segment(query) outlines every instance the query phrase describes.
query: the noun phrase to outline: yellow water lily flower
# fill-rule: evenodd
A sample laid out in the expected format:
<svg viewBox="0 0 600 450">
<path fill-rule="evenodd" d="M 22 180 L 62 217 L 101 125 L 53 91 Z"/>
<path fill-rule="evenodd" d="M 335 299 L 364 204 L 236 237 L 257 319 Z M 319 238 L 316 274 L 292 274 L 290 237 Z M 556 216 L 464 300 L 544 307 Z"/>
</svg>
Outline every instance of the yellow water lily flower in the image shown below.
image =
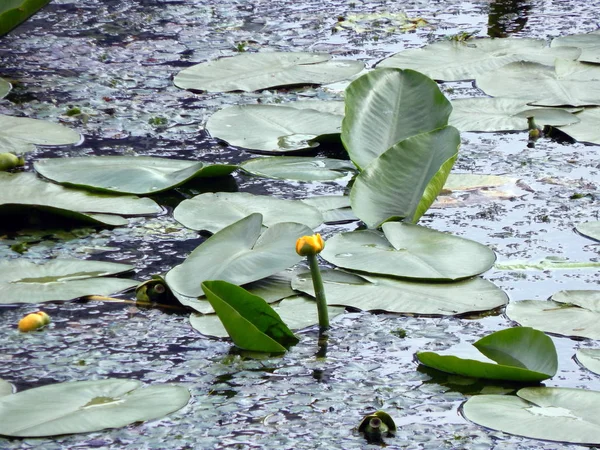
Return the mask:
<svg viewBox="0 0 600 450">
<path fill-rule="evenodd" d="M 310 236 L 304 236 L 298 239 L 296 243 L 296 252 L 301 256 L 315 255 L 319 253 L 323 250 L 325 245 L 324 241 L 318 232 L 317 234 Z"/>
<path fill-rule="evenodd" d="M 19 331 L 23 332 L 27 332 L 34 331 L 43 327 L 50 323 L 50 318 L 48 314 L 42 311 L 37 312 L 29 314 L 22 318 L 18 323 L 18 327 Z"/>
</svg>

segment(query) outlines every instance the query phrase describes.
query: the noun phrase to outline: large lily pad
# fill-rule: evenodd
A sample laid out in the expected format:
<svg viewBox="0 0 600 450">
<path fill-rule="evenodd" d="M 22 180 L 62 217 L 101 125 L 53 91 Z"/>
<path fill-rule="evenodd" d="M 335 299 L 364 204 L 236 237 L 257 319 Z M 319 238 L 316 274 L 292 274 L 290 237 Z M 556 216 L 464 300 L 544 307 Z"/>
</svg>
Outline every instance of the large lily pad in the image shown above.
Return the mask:
<svg viewBox="0 0 600 450">
<path fill-rule="evenodd" d="M 576 230 L 582 235 L 595 240 L 600 241 L 600 221 L 592 221 L 586 222 L 576 225 Z"/>
<path fill-rule="evenodd" d="M 600 349 L 591 349 L 587 348 L 585 349 L 579 349 L 576 354 L 576 359 L 582 366 L 600 376 Z"/>
<path fill-rule="evenodd" d="M 562 47 L 566 46 L 571 47 L 577 47 L 582 50 L 578 60 L 583 62 L 600 63 L 600 33 L 596 32 L 591 33 L 560 36 L 556 37 L 551 42 L 551 47 Z"/>
<path fill-rule="evenodd" d="M 570 47 L 554 48 L 549 48 L 543 39 L 499 39 L 483 38 L 470 40 L 466 42 L 446 41 L 440 41 L 419 49 L 409 49 L 396 54 L 379 63 L 377 67 L 390 67 L 416 70 L 436 80 L 453 81 L 472 79 L 485 74 L 489 74 L 500 79 L 496 71 L 504 65 L 518 61 L 530 61 L 543 64 L 553 64 L 556 58 L 575 59 L 582 53 L 580 49 Z"/>
<path fill-rule="evenodd" d="M 270 156 L 272 157 L 255 158 L 244 162 L 240 164 L 240 168 L 246 172 L 253 175 L 270 178 L 303 181 L 329 181 L 344 177 L 355 171 L 355 167 L 350 161 L 327 158 L 297 157 L 287 156 Z"/>
<path fill-rule="evenodd" d="M 388 277 L 359 275 L 337 270 L 325 270 L 322 274 L 328 305 L 347 306 L 363 310 L 375 310 L 396 313 L 431 315 L 458 315 L 471 312 L 491 310 L 505 305 L 508 300 L 506 294 L 491 282 L 478 278 L 452 283 L 421 283 L 404 281 Z M 300 274 L 292 280 L 292 288 L 314 296 L 314 290 L 309 273 Z"/>
<path fill-rule="evenodd" d="M 238 168 L 234 165 L 206 165 L 202 162 L 142 156 L 96 156 L 94 157 L 76 157 L 48 159 L 34 162 L 34 169 L 45 177 L 62 184 L 110 192 L 142 195 L 156 193 L 171 189 L 197 177 L 212 177 L 228 175 Z"/>
<path fill-rule="evenodd" d="M 2 78 L 0 78 L 0 99 L 4 98 L 7 94 L 11 91 L 12 87 L 11 83 Z"/>
<path fill-rule="evenodd" d="M 25 21 L 31 16 L 50 2 L 50 0 L 4 0 L 0 5 L 0 36 L 4 35 L 20 24 Z"/>
<path fill-rule="evenodd" d="M 326 260 L 340 267 L 366 272 L 373 274 L 388 275 L 413 279 L 426 280 L 452 281 L 470 277 L 484 272 L 491 268 L 495 260 L 495 253 L 488 247 L 473 241 L 412 224 L 396 222 L 383 223 L 383 233 L 373 230 L 351 232 L 338 234 L 329 239 L 321 255 Z"/>
<path fill-rule="evenodd" d="M 450 103 L 441 92 L 436 83 L 422 74 L 411 70 L 382 69 L 369 72 L 352 82 L 346 90 L 346 114 L 343 121 L 341 139 L 352 161 L 362 170 L 375 159 L 397 143 L 409 137 L 446 126 L 451 110 Z"/>
<path fill-rule="evenodd" d="M 94 381 L 79 381 L 54 384 L 27 390 L 11 395 L 0 397 L 0 434 L 5 436 L 28 437 L 50 436 L 77 433 L 88 433 L 105 429 L 122 427 L 137 422 L 157 419 L 180 409 L 188 403 L 191 394 L 186 388 L 178 386 L 158 385 L 142 388 L 142 383 L 136 380 L 116 379 L 107 379 Z"/>
<path fill-rule="evenodd" d="M 74 144 L 78 143 L 81 137 L 77 132 L 64 126 L 47 121 L 27 118 L 0 115 L 0 152 L 8 152 L 17 154 L 35 150 L 34 144 L 56 146 Z"/>
<path fill-rule="evenodd" d="M 323 216 L 317 209 L 298 200 L 288 200 L 262 195 L 256 195 L 241 192 L 227 193 L 220 192 L 201 194 L 180 203 L 174 211 L 174 218 L 185 226 L 195 230 L 204 230 L 214 233 L 235 222 L 253 213 L 261 213 L 263 217 L 263 225 L 269 227 L 281 222 L 295 222 L 304 224 L 310 228 L 315 228 L 323 222 Z"/>
<path fill-rule="evenodd" d="M 533 116 L 538 125 L 563 126 L 580 122 L 578 116 L 562 109 L 533 107 L 528 105 L 527 101 L 510 98 L 494 98 L 482 97 L 480 98 L 469 98 L 457 99 L 452 101 L 453 110 L 450 116 L 449 123 L 461 131 L 475 131 L 486 132 L 503 131 L 524 130 L 528 129 L 527 117 Z"/>
<path fill-rule="evenodd" d="M 518 390 L 517 396 L 499 395 L 477 395 L 470 398 L 463 406 L 463 412 L 466 418 L 484 427 L 530 438 L 569 443 L 594 445 L 600 443 L 600 392 L 581 389 L 536 387 L 529 387 Z"/>
<path fill-rule="evenodd" d="M 353 212 L 370 228 L 376 228 L 389 219 L 402 219 L 416 223 L 433 202 L 443 186 L 457 156 L 460 143 L 460 135 L 454 127 L 447 126 L 430 132 L 410 137 L 394 145 L 373 161 L 357 176 L 351 190 L 350 196 Z"/>
<path fill-rule="evenodd" d="M 600 290 L 574 290 L 570 291 L 562 291 L 553 295 L 549 301 L 526 300 L 517 302 L 512 302 L 507 306 L 506 313 L 509 318 L 525 326 L 530 326 L 546 332 L 572 337 L 581 337 L 595 339 L 600 339 Z"/>
<path fill-rule="evenodd" d="M 234 284 L 241 285 L 267 277 L 290 267 L 302 259 L 295 251 L 295 242 L 301 236 L 312 234 L 312 230 L 304 225 L 296 223 L 277 223 L 262 233 L 262 214 L 254 213 L 217 232 L 194 250 L 182 264 L 171 269 L 166 275 L 165 279 L 172 290 L 187 297 L 198 297 L 202 295 L 201 283 L 206 280 L 223 280 Z"/>
<path fill-rule="evenodd" d="M 7 395 L 11 395 L 14 391 L 14 387 L 12 384 L 5 380 L 0 379 L 0 397 Z"/>
<path fill-rule="evenodd" d="M 352 209 L 349 196 L 333 195 L 327 195 L 323 196 L 319 196 L 302 199 L 301 201 L 317 208 L 322 214 L 324 219 L 324 223 L 335 223 L 357 221 L 358 219 Z"/>
<path fill-rule="evenodd" d="M 340 135 L 343 116 L 326 112 L 321 112 L 311 108 L 301 108 L 285 106 L 267 105 L 239 105 L 224 108 L 212 115 L 207 121 L 206 128 L 212 137 L 226 141 L 231 145 L 253 150 L 272 152 L 285 152 L 301 150 L 318 146 L 317 139 L 332 135 Z"/>
<path fill-rule="evenodd" d="M 529 62 L 515 62 L 502 67 L 493 72 L 481 75 L 476 78 L 476 83 L 486 94 L 496 97 L 511 97 L 542 106 L 575 106 L 600 105 L 600 67 L 592 66 L 573 61 L 559 59 L 551 66 Z"/>
<path fill-rule="evenodd" d="M 552 377 L 556 374 L 558 367 L 558 362 L 556 349 L 551 339 L 542 332 L 528 327 L 516 327 L 495 332 L 479 340 L 473 344 L 488 360 L 482 361 L 475 359 L 457 357 L 451 354 L 439 354 L 435 352 L 417 352 L 416 357 L 423 364 L 441 371 L 475 378 L 494 379 L 523 382 L 538 382 Z"/>
<path fill-rule="evenodd" d="M 108 277 L 105 276 L 118 274 L 132 270 L 133 266 L 118 263 L 70 259 L 58 259 L 39 264 L 21 259 L 0 261 L 0 304 L 25 303 L 36 303 L 50 301 L 64 301 L 90 295 L 102 295 L 106 296 L 135 286 L 138 282 L 134 280 Z"/>
<path fill-rule="evenodd" d="M 180 71 L 174 78 L 174 84 L 180 88 L 212 92 L 243 91 L 254 91 L 278 86 L 306 84 L 324 84 L 346 79 L 359 72 L 364 68 L 364 64 L 358 61 L 346 60 L 332 60 L 330 55 L 323 53 L 293 52 L 264 52 L 262 53 L 247 53 L 228 58 L 219 59 L 198 64 Z"/>
<path fill-rule="evenodd" d="M 600 121 L 600 108 L 593 107 L 591 108 L 586 108 L 577 114 L 577 117 L 580 121 L 574 124 L 566 126 L 561 126 L 559 129 L 579 142 L 586 142 L 598 145 L 600 145 L 600 127 L 597 126 Z"/>
</svg>

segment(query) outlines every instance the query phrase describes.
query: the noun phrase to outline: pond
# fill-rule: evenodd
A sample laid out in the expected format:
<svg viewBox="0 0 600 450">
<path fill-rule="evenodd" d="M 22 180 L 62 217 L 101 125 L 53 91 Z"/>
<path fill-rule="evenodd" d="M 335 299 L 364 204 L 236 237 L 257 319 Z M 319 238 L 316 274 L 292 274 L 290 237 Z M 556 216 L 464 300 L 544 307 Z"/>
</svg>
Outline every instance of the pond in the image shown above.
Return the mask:
<svg viewBox="0 0 600 450">
<path fill-rule="evenodd" d="M 368 448 L 356 429 L 364 415 L 380 409 L 391 414 L 399 428 L 395 438 L 385 439 L 389 448 L 429 449 L 452 448 L 479 449 L 573 449 L 579 446 L 523 438 L 477 426 L 460 415 L 459 407 L 471 394 L 515 391 L 519 386 L 441 374 L 418 366 L 413 355 L 419 350 L 438 351 L 472 343 L 488 333 L 516 325 L 501 310 L 458 317 L 430 317 L 349 311 L 333 320 L 327 343 L 320 342 L 315 327 L 299 333 L 300 342 L 281 357 L 249 355 L 233 349 L 229 341 L 205 338 L 190 326 L 189 314 L 137 307 L 134 303 L 82 302 L 0 306 L 0 377 L 22 390 L 59 382 L 129 377 L 147 383 L 175 383 L 189 389 L 193 397 L 186 407 L 162 419 L 102 432 L 46 438 L 0 438 L 0 448 L 36 448 L 203 449 L 214 448 Z M 314 1 L 96 0 L 54 0 L 29 21 L 0 39 L 0 76 L 13 81 L 14 88 L 0 105 L 0 113 L 61 122 L 85 136 L 79 145 L 56 148 L 41 147 L 27 154 L 26 171 L 33 172 L 33 162 L 47 157 L 99 155 L 157 156 L 236 165 L 257 155 L 214 139 L 204 129 L 205 120 L 224 105 L 284 102 L 299 99 L 338 99 L 344 86 L 275 89 L 246 93 L 194 93 L 174 87 L 173 75 L 194 63 L 259 50 L 327 52 L 335 57 L 364 61 L 368 67 L 397 52 L 466 33 L 478 36 L 543 38 L 594 31 L 597 26 L 590 18 L 600 17 L 600 2 L 500 1 Z M 599 220 L 599 146 L 541 139 L 529 149 L 527 131 L 511 133 L 464 132 L 454 172 L 505 175 L 518 180 L 503 191 L 483 190 L 463 196 L 451 205 L 439 201 L 420 219 L 420 224 L 486 244 L 496 252 L 498 265 L 482 275 L 506 292 L 511 300 L 543 300 L 561 290 L 599 289 L 600 274 L 597 268 L 503 269 L 500 265 L 547 258 L 580 262 L 599 262 L 600 244 L 574 232 L 579 223 Z M 10 231 L 0 236 L 0 259 L 24 259 L 36 262 L 65 257 L 133 264 L 136 280 L 144 281 L 181 263 L 206 237 L 175 222 L 171 210 L 183 200 L 204 191 L 237 191 L 291 199 L 346 192 L 348 181 L 294 182 L 256 177 L 237 171 L 217 187 L 206 182 L 190 184 L 152 197 L 165 208 L 161 216 L 129 219 L 129 225 L 112 229 L 89 228 Z M 551 336 L 558 350 L 559 373 L 543 385 L 600 390 L 600 378 L 573 360 L 576 350 L 598 348 L 594 340 Z M 41 333 L 19 333 L 15 327 L 21 317 L 42 307 L 52 318 L 52 325 Z M 440 83 L 441 89 L 450 99 L 483 95 L 470 81 Z M 403 12 L 428 24 L 402 33 L 386 14 Z M 336 233 L 358 228 L 356 222 L 318 227 L 326 240 Z M 383 14 L 360 23 L 361 29 L 348 25 L 351 14 Z M 318 156 L 344 157 L 340 148 L 317 148 Z"/>
</svg>

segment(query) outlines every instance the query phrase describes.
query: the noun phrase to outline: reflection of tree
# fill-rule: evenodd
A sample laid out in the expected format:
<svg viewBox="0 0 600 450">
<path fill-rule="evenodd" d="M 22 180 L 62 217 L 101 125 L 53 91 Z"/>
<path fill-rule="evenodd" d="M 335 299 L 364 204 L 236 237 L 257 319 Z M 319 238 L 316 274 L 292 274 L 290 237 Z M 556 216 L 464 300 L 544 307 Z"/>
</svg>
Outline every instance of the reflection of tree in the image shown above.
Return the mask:
<svg viewBox="0 0 600 450">
<path fill-rule="evenodd" d="M 529 11 L 532 7 L 530 1 L 516 0 L 492 0 L 489 7 L 488 34 L 491 37 L 507 37 L 509 34 L 517 32 L 524 28 L 528 20 Z"/>
</svg>

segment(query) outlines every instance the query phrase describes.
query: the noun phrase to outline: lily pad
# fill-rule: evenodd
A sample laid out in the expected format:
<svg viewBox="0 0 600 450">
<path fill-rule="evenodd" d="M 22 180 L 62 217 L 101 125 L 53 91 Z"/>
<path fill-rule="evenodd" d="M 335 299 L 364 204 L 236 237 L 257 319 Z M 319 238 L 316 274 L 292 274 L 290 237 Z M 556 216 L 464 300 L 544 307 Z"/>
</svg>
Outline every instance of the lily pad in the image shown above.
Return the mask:
<svg viewBox="0 0 600 450">
<path fill-rule="evenodd" d="M 50 0 L 4 0 L 0 6 L 0 36 L 4 35 L 20 24 L 25 21 L 31 16 L 50 2 Z"/>
<path fill-rule="evenodd" d="M 577 113 L 577 117 L 580 121 L 577 123 L 571 125 L 558 127 L 562 131 L 576 140 L 580 142 L 586 142 L 598 145 L 600 145 L 600 128 L 598 124 L 600 120 L 600 108 L 585 108 L 582 112 Z"/>
<path fill-rule="evenodd" d="M 463 413 L 468 420 L 484 427 L 530 438 L 569 443 L 595 445 L 600 443 L 600 392 L 581 389 L 537 387 L 529 387 L 518 390 L 517 396 L 499 395 L 477 395 L 470 398 L 463 406 Z"/>
<path fill-rule="evenodd" d="M 571 337 L 581 337 L 593 339 L 600 339 L 600 290 L 572 290 L 570 291 L 562 291 L 554 295 L 547 301 L 527 300 L 509 303 L 506 309 L 506 313 L 508 317 L 522 325 L 536 328 L 546 332 Z"/>
<path fill-rule="evenodd" d="M 64 126 L 47 121 L 13 116 L 0 115 L 0 147 L 3 152 L 8 152 L 18 154 L 34 150 L 36 145 L 60 146 L 79 143 L 81 136 L 77 132 Z"/>
<path fill-rule="evenodd" d="M 182 264 L 175 267 L 167 273 L 165 279 L 172 290 L 187 297 L 198 297 L 202 295 L 201 283 L 206 280 L 223 280 L 237 285 L 241 285 L 264 278 L 289 268 L 302 259 L 295 251 L 295 241 L 302 236 L 312 234 L 312 230 L 306 226 L 298 223 L 278 223 L 262 232 L 262 214 L 254 213 L 220 230 L 195 249 Z"/>
<path fill-rule="evenodd" d="M 0 379 L 0 397 L 13 394 L 14 390 L 14 386 L 12 384 L 5 380 Z"/>
<path fill-rule="evenodd" d="M 596 63 L 600 63 L 600 35 L 597 31 L 592 33 L 561 36 L 554 38 L 551 42 L 551 47 L 562 47 L 566 46 L 573 47 L 577 47 L 582 50 L 578 60 L 582 62 Z"/>
<path fill-rule="evenodd" d="M 302 296 L 295 296 L 284 300 L 273 306 L 273 310 L 277 313 L 283 322 L 292 330 L 298 330 L 319 324 L 317 308 L 315 301 Z M 191 314 L 190 319 L 191 326 L 204 335 L 222 338 L 228 336 L 228 334 L 219 318 L 214 314 Z M 329 317 L 331 318 L 344 313 L 345 307 L 328 306 Z"/>
<path fill-rule="evenodd" d="M 206 128 L 212 137 L 223 140 L 231 145 L 248 149 L 269 152 L 287 152 L 316 147 L 320 144 L 316 141 L 331 135 L 340 135 L 343 116 L 326 112 L 322 112 L 309 108 L 298 108 L 286 106 L 264 105 L 238 105 L 220 109 L 207 120 Z"/>
<path fill-rule="evenodd" d="M 6 97 L 10 91 L 11 91 L 12 87 L 11 83 L 2 78 L 0 78 L 0 99 Z"/>
<path fill-rule="evenodd" d="M 434 130 L 446 126 L 451 110 L 450 103 L 441 92 L 436 83 L 422 74 L 411 70 L 382 69 L 369 72 L 352 82 L 346 90 L 346 114 L 343 121 L 341 139 L 350 157 L 359 169 L 364 169 L 374 160 L 393 146 L 409 137 Z"/>
<path fill-rule="evenodd" d="M 506 294 L 491 282 L 478 278 L 452 283 L 420 283 L 370 275 L 360 275 L 338 270 L 323 270 L 322 276 L 329 305 L 347 306 L 363 310 L 372 310 L 396 313 L 428 315 L 458 315 L 471 312 L 491 310 L 505 305 L 508 301 Z M 310 295 L 315 296 L 310 273 L 303 273 L 292 279 L 292 288 Z"/>
<path fill-rule="evenodd" d="M 584 367 L 594 373 L 600 376 L 600 349 L 579 349 L 576 354 L 576 358 L 579 363 Z"/>
<path fill-rule="evenodd" d="M 465 42 L 447 41 L 436 42 L 423 48 L 406 50 L 385 59 L 376 66 L 416 70 L 436 80 L 453 81 L 473 79 L 485 74 L 489 74 L 499 80 L 501 79 L 497 73 L 498 69 L 510 63 L 518 61 L 530 61 L 542 64 L 553 65 L 555 58 L 576 59 L 580 54 L 582 50 L 571 47 L 549 48 L 543 39 L 499 39 L 484 38 L 480 39 L 471 39 Z"/>
<path fill-rule="evenodd" d="M 384 221 L 401 219 L 415 223 L 428 209 L 442 188 L 458 154 L 458 148 L 460 144 L 460 135 L 454 127 L 447 126 L 433 131 L 410 137 L 396 144 L 372 161 L 356 178 L 351 190 L 350 196 L 353 212 L 370 228 L 378 228 Z"/>
<path fill-rule="evenodd" d="M 324 84 L 346 79 L 359 72 L 364 68 L 364 64 L 358 61 L 346 60 L 332 60 L 330 55 L 323 53 L 295 52 L 264 52 L 262 53 L 247 53 L 228 58 L 223 58 L 198 64 L 180 71 L 174 78 L 174 83 L 178 88 L 213 92 L 244 91 L 254 91 L 279 86 L 309 84 Z"/>
<path fill-rule="evenodd" d="M 106 277 L 133 270 L 133 266 L 117 263 L 88 260 L 66 259 L 51 260 L 42 264 L 37 264 L 27 260 L 18 259 L 0 261 L 0 304 L 29 303 L 37 303 L 51 301 L 65 301 L 85 296 L 94 295 L 107 296 L 132 287 L 138 284 L 136 280 Z"/>
<path fill-rule="evenodd" d="M 474 276 L 490 269 L 495 261 L 495 253 L 488 247 L 473 241 L 412 224 L 396 222 L 383 223 L 383 233 L 373 230 L 351 232 L 338 234 L 329 239 L 321 255 L 327 261 L 340 267 L 374 274 L 387 275 L 422 280 L 453 281 Z"/>
<path fill-rule="evenodd" d="M 24 391 L 11 395 L 0 397 L 0 434 L 5 436 L 26 437 L 52 436 L 75 433 L 88 433 L 105 429 L 123 427 L 136 422 L 157 419 L 180 409 L 189 402 L 190 392 L 185 387 L 166 385 L 158 385 L 142 388 L 142 383 L 136 380 L 116 379 L 105 379 L 94 381 L 81 381 L 52 384 Z"/>
<path fill-rule="evenodd" d="M 350 197 L 348 196 L 334 195 L 336 196 L 319 196 L 302 199 L 301 201 L 318 209 L 323 214 L 324 223 L 329 224 L 355 221 L 359 220 L 351 208 Z"/>
<path fill-rule="evenodd" d="M 453 110 L 448 123 L 461 131 L 471 131 L 488 132 L 522 130 L 528 129 L 527 117 L 533 116 L 538 125 L 562 126 L 574 124 L 580 121 L 578 116 L 562 109 L 535 107 L 528 105 L 526 101 L 510 98 L 493 98 L 483 97 L 479 98 L 469 98 L 457 99 L 452 101 Z"/>
<path fill-rule="evenodd" d="M 255 158 L 244 162 L 240 164 L 240 168 L 251 175 L 277 179 L 283 179 L 301 181 L 330 181 L 345 177 L 356 170 L 355 166 L 349 161 L 327 158 L 298 157 L 286 156 L 270 156 L 272 157 Z"/>
<path fill-rule="evenodd" d="M 529 62 L 515 62 L 502 67 L 492 72 L 481 75 L 476 78 L 476 85 L 487 94 L 496 97 L 512 97 L 540 106 L 575 106 L 600 105 L 600 67 L 591 68 L 583 63 L 559 59 L 551 66 Z"/>
<path fill-rule="evenodd" d="M 238 168 L 234 165 L 206 165 L 202 162 L 153 157 L 135 156 L 95 156 L 93 157 L 76 157 L 48 159 L 34 162 L 34 169 L 43 176 L 61 184 L 110 192 L 141 195 L 156 193 L 168 190 L 183 184 L 195 177 L 214 177 L 228 175 Z"/>
<path fill-rule="evenodd" d="M 519 260 L 495 264 L 495 268 L 499 270 L 509 270 L 513 271 L 520 270 L 558 270 L 600 268 L 600 262 L 596 262 L 592 261 L 588 262 L 580 262 L 563 259 L 557 259 L 550 257 L 544 259 L 531 261 L 523 260 Z"/>
<path fill-rule="evenodd" d="M 551 339 L 542 332 L 529 327 L 516 327 L 495 332 L 479 340 L 473 344 L 489 360 L 483 361 L 432 352 L 417 352 L 416 357 L 423 364 L 441 371 L 473 378 L 495 379 L 522 382 L 538 382 L 552 377 L 556 374 L 558 367 L 558 362 L 556 349 Z"/>
<path fill-rule="evenodd" d="M 263 217 L 263 225 L 269 227 L 282 222 L 295 222 L 304 224 L 310 228 L 315 228 L 323 222 L 323 217 L 317 209 L 298 200 L 286 200 L 264 195 L 256 195 L 241 192 L 227 193 L 220 192 L 201 194 L 180 203 L 174 211 L 174 218 L 186 227 L 196 230 L 204 230 L 214 233 L 235 222 L 253 213 L 261 213 Z"/>
<path fill-rule="evenodd" d="M 576 226 L 576 230 L 582 235 L 600 242 L 600 221 L 591 221 L 589 222 L 582 223 Z"/>
</svg>

